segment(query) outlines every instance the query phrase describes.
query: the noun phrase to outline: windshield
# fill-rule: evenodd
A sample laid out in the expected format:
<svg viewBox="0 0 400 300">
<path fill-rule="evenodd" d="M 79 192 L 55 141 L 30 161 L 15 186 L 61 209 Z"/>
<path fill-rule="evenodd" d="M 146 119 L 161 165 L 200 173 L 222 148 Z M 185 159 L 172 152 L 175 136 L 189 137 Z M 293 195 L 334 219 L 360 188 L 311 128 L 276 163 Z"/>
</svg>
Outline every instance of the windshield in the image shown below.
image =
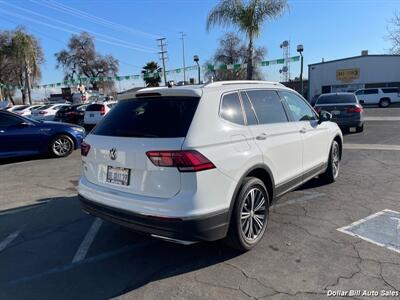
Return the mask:
<svg viewBox="0 0 400 300">
<path fill-rule="evenodd" d="M 356 98 L 354 94 L 331 94 L 327 95 L 321 95 L 318 99 L 316 103 L 317 105 L 320 104 L 341 104 L 352 103 L 352 104 L 357 102 Z"/>
<path fill-rule="evenodd" d="M 167 138 L 185 137 L 190 125 L 199 101 L 198 97 L 149 97 L 149 98 L 126 100 L 119 102 L 95 128 L 92 133 L 98 135 L 129 137 L 144 137 Z"/>
</svg>

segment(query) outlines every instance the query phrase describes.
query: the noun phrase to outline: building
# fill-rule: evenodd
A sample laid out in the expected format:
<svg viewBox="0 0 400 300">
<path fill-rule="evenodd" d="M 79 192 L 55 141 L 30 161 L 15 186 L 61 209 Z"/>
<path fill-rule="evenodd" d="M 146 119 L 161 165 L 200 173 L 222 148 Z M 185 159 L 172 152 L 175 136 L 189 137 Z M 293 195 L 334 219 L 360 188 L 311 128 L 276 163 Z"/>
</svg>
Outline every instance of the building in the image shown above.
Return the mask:
<svg viewBox="0 0 400 300">
<path fill-rule="evenodd" d="M 392 87 L 390 86 L 400 87 L 400 55 L 368 55 L 368 51 L 362 51 L 362 55 L 358 56 L 323 62 L 311 64 L 308 67 L 309 91 L 309 100 L 311 100 L 320 94 L 334 92 L 352 92 L 358 89 L 364 88 L 383 87 Z"/>
</svg>

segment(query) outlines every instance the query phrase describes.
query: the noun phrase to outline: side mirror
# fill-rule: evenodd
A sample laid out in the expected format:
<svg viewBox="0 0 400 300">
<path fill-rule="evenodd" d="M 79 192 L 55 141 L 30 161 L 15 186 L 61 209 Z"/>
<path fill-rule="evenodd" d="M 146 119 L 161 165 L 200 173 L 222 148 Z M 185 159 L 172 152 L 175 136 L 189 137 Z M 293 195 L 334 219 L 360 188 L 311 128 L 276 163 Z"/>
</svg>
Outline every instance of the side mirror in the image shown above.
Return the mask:
<svg viewBox="0 0 400 300">
<path fill-rule="evenodd" d="M 332 118 L 332 114 L 326 111 L 321 110 L 319 114 L 319 117 L 318 124 L 321 124 L 323 122 L 330 121 Z"/>
</svg>

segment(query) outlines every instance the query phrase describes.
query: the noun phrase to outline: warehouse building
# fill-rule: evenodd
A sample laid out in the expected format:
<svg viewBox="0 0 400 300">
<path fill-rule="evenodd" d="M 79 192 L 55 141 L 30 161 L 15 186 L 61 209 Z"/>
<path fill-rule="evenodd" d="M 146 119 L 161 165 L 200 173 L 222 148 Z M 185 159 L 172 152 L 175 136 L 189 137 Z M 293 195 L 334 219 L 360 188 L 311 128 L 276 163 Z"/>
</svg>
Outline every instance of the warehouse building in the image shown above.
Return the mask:
<svg viewBox="0 0 400 300">
<path fill-rule="evenodd" d="M 400 55 L 368 55 L 368 51 L 362 51 L 361 56 L 352 57 L 312 64 L 308 65 L 309 91 L 308 99 L 312 102 L 319 95 L 323 93 L 338 92 L 352 92 L 358 89 L 365 88 L 388 87 L 400 87 Z"/>
</svg>

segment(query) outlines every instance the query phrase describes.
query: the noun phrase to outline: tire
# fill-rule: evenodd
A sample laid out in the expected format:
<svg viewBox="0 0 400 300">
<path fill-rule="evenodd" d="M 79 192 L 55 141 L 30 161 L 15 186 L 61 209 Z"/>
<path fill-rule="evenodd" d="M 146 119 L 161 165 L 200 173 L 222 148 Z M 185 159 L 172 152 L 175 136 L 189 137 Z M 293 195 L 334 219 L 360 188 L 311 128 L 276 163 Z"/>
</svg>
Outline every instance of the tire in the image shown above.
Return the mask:
<svg viewBox="0 0 400 300">
<path fill-rule="evenodd" d="M 323 182 L 327 183 L 331 183 L 335 182 L 339 174 L 340 166 L 340 148 L 338 142 L 334 140 L 332 143 L 328 161 L 328 166 L 325 172 L 321 175 L 320 176 L 320 180 L 321 178 Z"/>
<path fill-rule="evenodd" d="M 256 246 L 263 236 L 267 227 L 269 216 L 269 206 L 270 202 L 267 190 L 264 184 L 260 179 L 253 177 L 247 177 L 243 183 L 240 192 L 235 200 L 234 208 L 232 214 L 228 234 L 225 240 L 229 246 L 244 252 L 249 250 Z"/>
<path fill-rule="evenodd" d="M 50 152 L 52 156 L 57 157 L 65 157 L 69 155 L 73 152 L 75 145 L 74 146 L 74 141 L 67 135 L 57 135 L 57 136 L 53 138 L 51 143 L 50 146 Z"/>
<path fill-rule="evenodd" d="M 364 124 L 356 128 L 356 132 L 359 133 L 363 132 L 364 130 Z"/>
<path fill-rule="evenodd" d="M 389 98 L 382 98 L 381 100 L 380 98 L 379 106 L 382 108 L 386 108 L 390 106 L 391 102 Z"/>
</svg>

